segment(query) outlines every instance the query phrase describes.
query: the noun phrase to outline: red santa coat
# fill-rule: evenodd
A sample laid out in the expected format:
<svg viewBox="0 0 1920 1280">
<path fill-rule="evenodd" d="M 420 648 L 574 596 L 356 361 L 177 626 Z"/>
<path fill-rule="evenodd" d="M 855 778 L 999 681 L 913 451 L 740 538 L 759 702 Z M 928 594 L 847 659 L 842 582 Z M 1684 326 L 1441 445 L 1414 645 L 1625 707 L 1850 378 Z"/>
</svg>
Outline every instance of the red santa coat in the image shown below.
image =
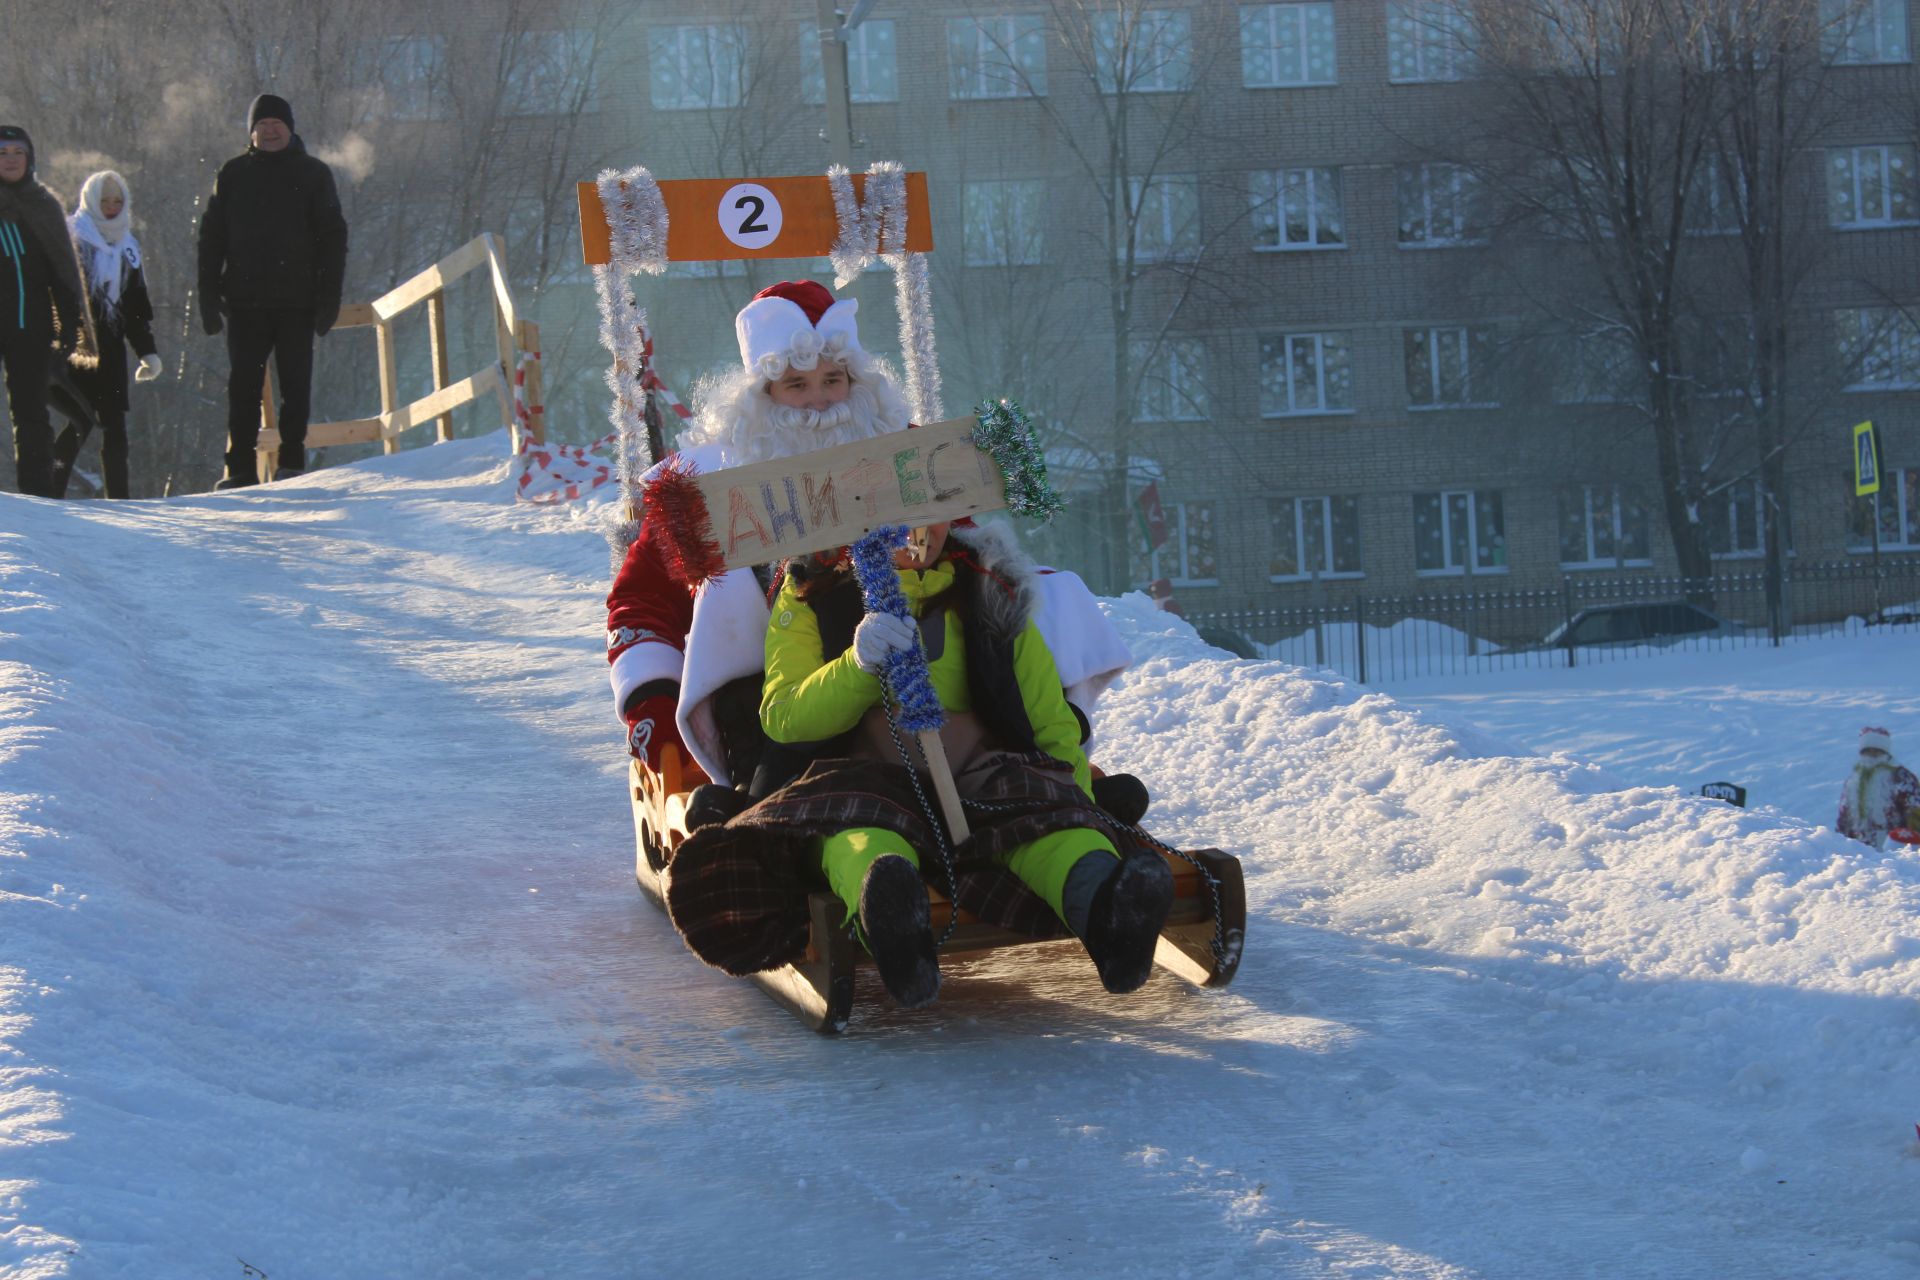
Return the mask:
<svg viewBox="0 0 1920 1280">
<path fill-rule="evenodd" d="M 1836 827 L 1841 833 L 1883 850 L 1891 829 L 1908 825 L 1910 812 L 1920 808 L 1920 781 L 1913 772 L 1890 758 L 1870 760 L 1864 756 L 1858 760 L 1843 787 Z"/>
</svg>

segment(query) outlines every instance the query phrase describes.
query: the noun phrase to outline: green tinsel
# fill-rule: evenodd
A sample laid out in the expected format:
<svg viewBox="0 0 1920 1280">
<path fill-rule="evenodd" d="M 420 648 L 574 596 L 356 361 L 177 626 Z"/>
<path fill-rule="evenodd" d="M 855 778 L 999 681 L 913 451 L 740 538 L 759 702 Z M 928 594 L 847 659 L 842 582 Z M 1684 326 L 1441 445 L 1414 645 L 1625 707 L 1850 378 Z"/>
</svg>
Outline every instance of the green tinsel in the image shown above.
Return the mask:
<svg viewBox="0 0 1920 1280">
<path fill-rule="evenodd" d="M 973 444 L 991 457 L 1004 475 L 1008 510 L 1021 517 L 1042 522 L 1048 521 L 1065 507 L 1064 499 L 1049 485 L 1044 455 L 1036 441 L 1030 420 L 1015 401 L 982 401 L 974 410 L 977 423 L 971 434 Z"/>
</svg>

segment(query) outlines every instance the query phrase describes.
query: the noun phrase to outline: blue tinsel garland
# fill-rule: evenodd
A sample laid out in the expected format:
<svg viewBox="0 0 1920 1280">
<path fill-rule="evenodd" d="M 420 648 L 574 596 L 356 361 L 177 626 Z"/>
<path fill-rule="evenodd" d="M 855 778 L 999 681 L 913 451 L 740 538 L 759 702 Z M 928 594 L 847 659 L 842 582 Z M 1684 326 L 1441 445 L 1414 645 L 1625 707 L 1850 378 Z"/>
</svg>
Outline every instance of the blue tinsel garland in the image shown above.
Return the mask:
<svg viewBox="0 0 1920 1280">
<path fill-rule="evenodd" d="M 864 536 L 850 547 L 852 561 L 868 613 L 889 612 L 918 628 L 899 585 L 893 561 L 893 552 L 907 543 L 908 531 L 904 526 L 884 526 Z M 941 728 L 945 716 L 932 686 L 924 652 L 917 642 L 912 649 L 889 654 L 883 674 L 883 681 L 901 708 L 900 725 L 913 733 Z"/>
</svg>

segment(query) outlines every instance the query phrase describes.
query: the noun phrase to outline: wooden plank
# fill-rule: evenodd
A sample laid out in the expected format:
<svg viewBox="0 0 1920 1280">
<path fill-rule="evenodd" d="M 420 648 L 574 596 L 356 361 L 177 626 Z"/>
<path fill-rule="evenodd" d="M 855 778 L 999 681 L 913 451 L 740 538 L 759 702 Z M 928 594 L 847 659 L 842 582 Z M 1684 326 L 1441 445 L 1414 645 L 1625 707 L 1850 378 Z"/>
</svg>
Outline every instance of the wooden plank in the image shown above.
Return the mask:
<svg viewBox="0 0 1920 1280">
<path fill-rule="evenodd" d="M 309 425 L 308 448 L 375 442 L 382 439 L 384 424 L 380 418 L 347 420 Z"/>
<path fill-rule="evenodd" d="M 372 326 L 379 318 L 370 304 L 364 303 L 343 304 L 335 322 L 334 329 L 341 329 Z"/>
<path fill-rule="evenodd" d="M 378 320 L 389 321 L 397 314 L 423 301 L 432 294 L 443 290 L 451 282 L 488 263 L 488 248 L 485 237 L 477 237 L 454 252 L 370 304 Z"/>
<path fill-rule="evenodd" d="M 437 392 L 447 387 L 450 372 L 445 309 L 445 296 L 443 292 L 435 292 L 426 299 L 433 384 Z M 451 409 L 440 415 L 437 440 L 444 442 L 452 439 L 453 429 Z"/>
<path fill-rule="evenodd" d="M 535 444 L 545 443 L 544 420 L 544 377 L 538 324 L 523 320 L 519 324 L 518 345 L 522 351 L 533 353 L 535 357 L 528 363 L 522 393 L 528 414 L 527 432 Z"/>
<path fill-rule="evenodd" d="M 511 293 L 507 271 L 504 243 L 499 236 L 489 232 L 480 237 L 486 244 L 486 253 L 498 317 L 509 335 L 516 335 L 519 331 L 520 322 Z"/>
<path fill-rule="evenodd" d="M 994 460 L 971 443 L 977 420 L 966 417 L 792 457 L 714 472 L 696 477 L 726 568 L 753 565 L 850 544 L 874 529 L 890 525 L 922 526 L 1005 507 L 1004 480 Z"/>
<path fill-rule="evenodd" d="M 386 427 L 384 435 L 389 446 L 388 452 L 396 452 L 398 447 L 393 439 L 401 433 L 450 412 L 454 408 L 478 399 L 489 391 L 499 389 L 500 379 L 497 369 L 488 368 L 413 402 L 383 417 Z"/>
<path fill-rule="evenodd" d="M 830 185 L 824 175 L 749 179 L 695 179 L 663 181 L 658 184 L 668 212 L 667 258 L 674 261 L 795 258 L 827 256 L 840 232 Z M 610 231 L 596 183 L 580 182 L 578 189 L 584 262 L 601 266 L 611 261 Z M 881 245 L 882 252 L 930 252 L 933 242 L 926 173 L 913 171 L 906 175 L 908 212 L 904 246 Z M 851 177 L 856 196 L 864 198 L 866 174 Z"/>
<path fill-rule="evenodd" d="M 382 319 L 376 326 L 378 365 L 382 418 L 391 421 L 398 400 L 395 342 L 391 320 Z M 397 451 L 397 447 L 389 437 L 385 442 L 384 451 L 389 454 Z"/>
</svg>

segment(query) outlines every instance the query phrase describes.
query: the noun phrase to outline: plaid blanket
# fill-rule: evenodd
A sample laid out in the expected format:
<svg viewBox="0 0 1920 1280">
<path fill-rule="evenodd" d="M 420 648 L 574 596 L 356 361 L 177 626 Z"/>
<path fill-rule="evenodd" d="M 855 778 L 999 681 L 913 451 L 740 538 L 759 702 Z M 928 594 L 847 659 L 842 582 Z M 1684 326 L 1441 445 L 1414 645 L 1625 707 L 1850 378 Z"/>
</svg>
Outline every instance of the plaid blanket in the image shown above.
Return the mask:
<svg viewBox="0 0 1920 1280">
<path fill-rule="evenodd" d="M 795 780 L 726 823 L 697 830 L 675 850 L 668 865 L 666 899 L 670 919 L 694 953 L 711 966 L 738 977 L 798 961 L 803 955 L 811 932 L 806 895 L 828 887 L 818 864 L 819 839 L 850 828 L 873 827 L 897 831 L 920 853 L 923 873 L 936 888 L 949 890 L 935 837 L 904 766 L 863 759 L 818 760 Z M 1047 904 L 998 863 L 1018 847 L 1049 832 L 1080 827 L 1103 829 L 1123 857 L 1141 844 L 1076 787 L 1070 768 L 1044 753 L 991 753 L 955 778 L 972 833 L 954 852 L 955 878 L 950 894 L 958 906 L 988 924 L 1042 939 L 1062 936 L 1066 928 Z M 921 785 L 929 803 L 936 803 L 931 782 L 922 774 Z"/>
</svg>

